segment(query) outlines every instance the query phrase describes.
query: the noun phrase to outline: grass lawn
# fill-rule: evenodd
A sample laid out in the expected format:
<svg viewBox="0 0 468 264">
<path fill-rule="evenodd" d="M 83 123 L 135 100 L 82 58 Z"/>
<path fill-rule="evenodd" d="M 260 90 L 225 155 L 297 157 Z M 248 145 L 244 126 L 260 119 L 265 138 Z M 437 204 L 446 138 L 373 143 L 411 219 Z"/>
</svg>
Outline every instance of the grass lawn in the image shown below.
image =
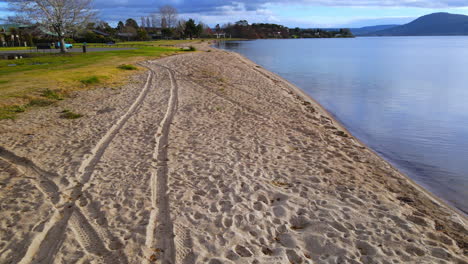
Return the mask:
<svg viewBox="0 0 468 264">
<path fill-rule="evenodd" d="M 0 47 L 0 52 L 3 51 L 19 50 L 28 50 L 32 48 L 29 47 Z"/>
<path fill-rule="evenodd" d="M 55 54 L 17 60 L 0 60 L 0 119 L 15 118 L 16 114 L 24 111 L 33 106 L 42 106 L 34 103 L 38 100 L 54 102 L 58 97 L 63 98 L 71 91 L 94 88 L 99 86 L 118 87 L 124 84 L 130 74 L 144 69 L 136 65 L 137 62 L 148 59 L 153 59 L 182 52 L 179 48 L 169 46 L 172 45 L 188 43 L 188 40 L 170 40 L 166 41 L 128 42 L 122 43 L 142 46 L 132 50 L 126 50 L 83 53 Z M 49 90 L 59 95 L 54 98 L 48 98 Z"/>
<path fill-rule="evenodd" d="M 113 46 L 117 47 L 122 46 L 134 45 L 153 46 L 172 46 L 176 45 L 185 44 L 184 43 L 188 45 L 190 43 L 201 42 L 213 40 L 228 40 L 232 41 L 237 40 L 245 40 L 243 39 L 238 38 L 226 39 L 210 39 L 206 38 L 208 39 L 180 40 L 166 40 L 144 41 L 137 41 L 119 42 L 112 45 Z M 74 43 L 73 46 L 76 47 L 81 47 L 83 43 Z M 88 43 L 88 45 L 102 45 L 102 42 L 101 44 L 95 43 Z"/>
</svg>

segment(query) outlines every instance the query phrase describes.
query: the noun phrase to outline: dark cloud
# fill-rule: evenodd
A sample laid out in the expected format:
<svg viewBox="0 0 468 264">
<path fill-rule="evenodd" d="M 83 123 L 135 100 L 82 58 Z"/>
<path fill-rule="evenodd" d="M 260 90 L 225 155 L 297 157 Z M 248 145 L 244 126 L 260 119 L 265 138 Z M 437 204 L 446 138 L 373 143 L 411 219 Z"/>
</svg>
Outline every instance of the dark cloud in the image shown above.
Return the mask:
<svg viewBox="0 0 468 264">
<path fill-rule="evenodd" d="M 309 5 L 332 6 L 370 6 L 393 7 L 406 7 L 439 8 L 462 7 L 468 6 L 468 0 L 366 0 L 266 0 L 239 0 L 235 1 L 217 0 L 198 0 L 196 1 L 182 0 L 95 0 L 94 5 L 101 13 L 101 19 L 114 21 L 123 19 L 127 17 L 138 17 L 148 15 L 155 12 L 161 5 L 171 5 L 177 8 L 181 14 L 200 16 L 221 16 L 225 13 L 240 12 L 253 12 L 264 8 L 266 4 L 296 4 Z"/>
<path fill-rule="evenodd" d="M 120 20 L 124 20 L 130 17 L 137 19 L 142 16 L 147 16 L 157 11 L 160 6 L 167 5 L 172 5 L 185 17 L 189 16 L 195 18 L 199 17 L 204 19 L 228 17 L 255 17 L 256 14 L 261 19 L 269 19 L 267 15 L 258 15 L 259 12 L 264 12 L 269 4 L 282 5 L 289 5 L 293 4 L 315 6 L 351 6 L 374 7 L 410 7 L 431 8 L 435 9 L 440 8 L 468 7 L 468 0 L 235 0 L 231 1 L 227 0 L 94 0 L 94 6 L 99 12 L 101 19 L 114 23 Z M 1 3 L 6 0 L 0 0 Z"/>
<path fill-rule="evenodd" d="M 386 1 L 378 0 L 286 0 L 239 0 L 235 1 L 217 0 L 199 0 L 195 1 L 181 0 L 135 0 L 131 1 L 125 0 L 95 0 L 95 6 L 100 9 L 106 10 L 118 7 L 125 8 L 144 8 L 148 11 L 167 4 L 175 7 L 183 13 L 193 13 L 208 12 L 228 6 L 236 6 L 241 2 L 246 11 L 251 11 L 256 10 L 266 4 L 272 3 L 277 4 L 292 4 L 294 3 L 308 5 L 335 6 L 381 6 L 418 7 L 437 8 L 460 7 L 468 6 L 468 0 L 384 0 Z"/>
</svg>

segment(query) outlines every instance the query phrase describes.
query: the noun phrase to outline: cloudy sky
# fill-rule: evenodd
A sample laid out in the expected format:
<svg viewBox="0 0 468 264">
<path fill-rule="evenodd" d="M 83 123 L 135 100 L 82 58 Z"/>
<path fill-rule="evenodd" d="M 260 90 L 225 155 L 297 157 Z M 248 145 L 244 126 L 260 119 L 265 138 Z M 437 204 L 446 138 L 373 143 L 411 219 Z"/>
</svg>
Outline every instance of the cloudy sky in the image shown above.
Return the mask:
<svg viewBox="0 0 468 264">
<path fill-rule="evenodd" d="M 234 22 L 246 18 L 250 23 L 259 22 L 277 23 L 292 27 L 357 27 L 382 24 L 403 24 L 423 15 L 435 12 L 447 12 L 468 15 L 468 0 L 287 0 L 239 0 L 235 1 L 223 0 L 94 0 L 93 6 L 99 11 L 100 18 L 113 24 L 121 20 L 131 17 L 140 22 L 140 17 L 149 15 L 157 10 L 159 6 L 168 4 L 177 8 L 182 18 L 194 18 L 212 26 L 229 22 Z M 8 13 L 5 0 L 0 0 L 0 17 L 6 17 Z"/>
</svg>

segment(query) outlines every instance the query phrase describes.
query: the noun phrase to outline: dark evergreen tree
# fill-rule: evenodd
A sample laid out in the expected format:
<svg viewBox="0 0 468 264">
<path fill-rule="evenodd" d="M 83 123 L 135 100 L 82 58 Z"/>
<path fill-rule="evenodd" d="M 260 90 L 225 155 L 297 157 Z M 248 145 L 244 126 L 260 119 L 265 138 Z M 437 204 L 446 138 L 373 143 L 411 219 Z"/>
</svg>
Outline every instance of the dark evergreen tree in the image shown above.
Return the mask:
<svg viewBox="0 0 468 264">
<path fill-rule="evenodd" d="M 122 31 L 123 30 L 125 26 L 123 22 L 121 21 L 119 21 L 116 29 L 119 31 Z"/>
<path fill-rule="evenodd" d="M 137 29 L 139 28 L 138 24 L 134 19 L 130 18 L 126 20 L 125 26 L 128 27 L 134 27 L 132 28 Z"/>
<path fill-rule="evenodd" d="M 193 19 L 189 19 L 186 23 L 184 32 L 185 36 L 187 36 L 191 39 L 193 39 L 193 36 L 197 34 L 197 25 L 196 25 L 194 20 Z"/>
</svg>

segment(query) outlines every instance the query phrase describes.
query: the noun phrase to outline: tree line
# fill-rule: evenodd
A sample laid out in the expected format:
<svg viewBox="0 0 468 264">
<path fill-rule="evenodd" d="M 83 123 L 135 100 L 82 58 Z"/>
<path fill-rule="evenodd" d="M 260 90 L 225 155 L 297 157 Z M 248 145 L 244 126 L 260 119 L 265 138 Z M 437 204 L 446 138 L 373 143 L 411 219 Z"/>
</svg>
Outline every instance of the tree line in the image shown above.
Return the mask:
<svg viewBox="0 0 468 264">
<path fill-rule="evenodd" d="M 201 22 L 197 22 L 193 19 L 184 20 L 179 18 L 177 10 L 173 7 L 168 5 L 161 7 L 151 15 L 140 18 L 140 25 L 133 17 L 123 21 L 119 21 L 115 27 L 104 21 L 98 20 L 95 12 L 91 5 L 92 0 L 9 0 L 11 8 L 16 15 L 8 20 L 19 24 L 35 25 L 30 27 L 12 29 L 15 33 L 13 38 L 18 38 L 18 43 L 25 42 L 29 44 L 52 40 L 59 41 L 62 52 L 66 52 L 65 47 L 65 42 L 79 42 L 102 43 L 136 40 L 141 41 L 155 39 L 178 39 L 208 37 L 212 37 L 216 34 L 229 37 L 253 39 L 260 38 L 315 38 L 354 37 L 349 29 L 330 30 L 290 28 L 278 24 L 256 23 L 250 24 L 245 20 L 241 20 L 234 23 L 229 23 L 222 26 L 218 25 L 213 29 Z"/>
<path fill-rule="evenodd" d="M 337 38 L 341 37 L 345 38 L 350 37 L 354 37 L 350 29 L 336 29 L 332 30 L 316 29 L 302 29 L 298 27 L 291 29 L 282 25 L 263 23 L 256 23 L 250 24 L 245 20 L 241 20 L 234 23 L 229 23 L 222 26 L 216 24 L 215 32 L 222 32 L 227 34 L 232 37 L 239 38 L 255 39 L 268 38 Z"/>
</svg>

